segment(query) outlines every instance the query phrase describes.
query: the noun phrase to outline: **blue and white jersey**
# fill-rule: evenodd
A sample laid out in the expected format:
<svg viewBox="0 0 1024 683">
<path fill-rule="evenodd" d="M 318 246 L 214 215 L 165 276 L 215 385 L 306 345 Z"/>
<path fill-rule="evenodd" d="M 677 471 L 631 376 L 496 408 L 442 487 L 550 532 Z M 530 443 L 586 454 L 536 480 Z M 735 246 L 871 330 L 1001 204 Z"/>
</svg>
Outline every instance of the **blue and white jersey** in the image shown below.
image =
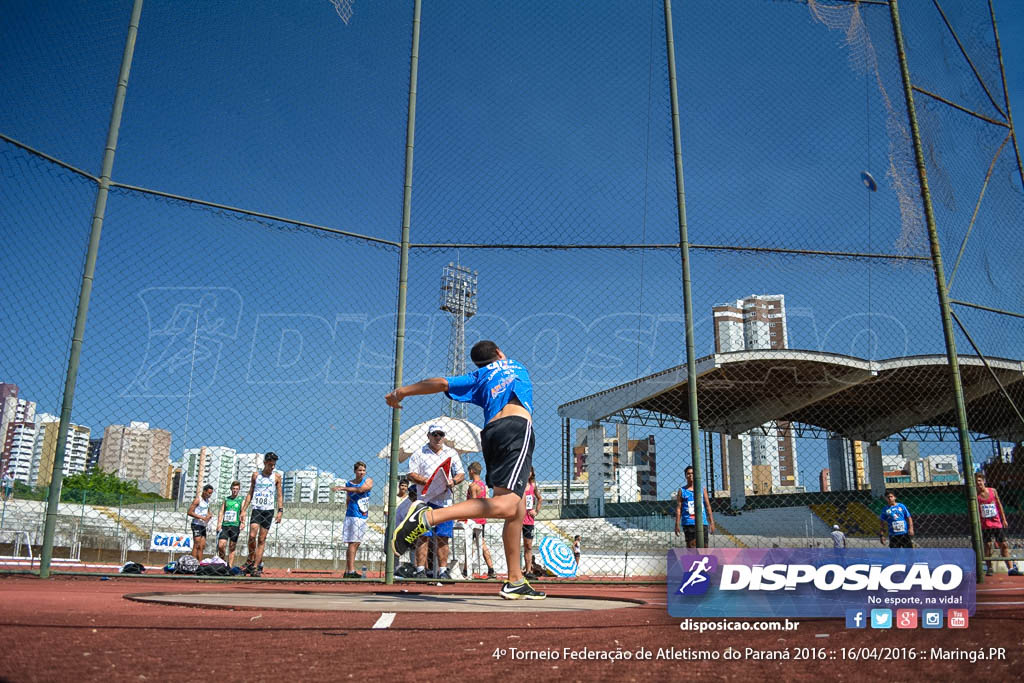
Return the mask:
<svg viewBox="0 0 1024 683">
<path fill-rule="evenodd" d="M 688 490 L 684 484 L 679 490 L 681 494 L 683 502 L 683 510 L 681 516 L 682 526 L 695 526 L 695 495 L 693 490 Z M 704 522 L 707 526 L 710 515 L 710 511 L 705 503 L 705 509 Z"/>
<path fill-rule="evenodd" d="M 911 517 L 907 508 L 901 503 L 897 503 L 883 509 L 879 519 L 887 523 L 890 536 L 899 536 L 909 534 L 908 521 Z"/>
<path fill-rule="evenodd" d="M 446 395 L 456 401 L 472 403 L 483 408 L 485 425 L 506 406 L 514 394 L 526 410 L 532 414 L 532 384 L 527 369 L 515 360 L 504 359 L 495 361 L 486 366 L 464 375 L 447 377 L 448 387 Z"/>
<path fill-rule="evenodd" d="M 347 495 L 346 517 L 350 517 L 366 519 L 368 514 L 370 490 L 360 493 L 355 493 L 349 492 Z M 362 487 L 365 477 L 357 481 L 353 480 L 346 481 L 345 486 L 352 487 Z"/>
</svg>

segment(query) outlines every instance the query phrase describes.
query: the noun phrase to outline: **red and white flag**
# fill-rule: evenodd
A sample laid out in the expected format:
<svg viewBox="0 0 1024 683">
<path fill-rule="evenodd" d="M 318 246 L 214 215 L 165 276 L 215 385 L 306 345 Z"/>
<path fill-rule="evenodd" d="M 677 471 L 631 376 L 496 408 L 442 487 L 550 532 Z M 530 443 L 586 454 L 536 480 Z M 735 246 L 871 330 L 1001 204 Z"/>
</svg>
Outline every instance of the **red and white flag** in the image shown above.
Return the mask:
<svg viewBox="0 0 1024 683">
<path fill-rule="evenodd" d="M 418 499 L 428 502 L 433 502 L 442 501 L 450 495 L 448 486 L 453 482 L 451 475 L 451 457 L 444 460 L 432 474 L 429 478 L 427 483 L 424 487 L 422 492 L 418 495 Z"/>
</svg>

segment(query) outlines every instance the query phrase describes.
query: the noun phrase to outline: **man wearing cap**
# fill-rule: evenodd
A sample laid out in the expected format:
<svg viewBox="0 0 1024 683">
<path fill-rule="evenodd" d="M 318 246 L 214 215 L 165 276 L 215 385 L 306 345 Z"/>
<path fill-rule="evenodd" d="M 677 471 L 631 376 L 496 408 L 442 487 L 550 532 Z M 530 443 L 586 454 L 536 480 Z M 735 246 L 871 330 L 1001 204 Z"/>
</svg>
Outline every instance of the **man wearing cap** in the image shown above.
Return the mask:
<svg viewBox="0 0 1024 683">
<path fill-rule="evenodd" d="M 453 489 L 465 479 L 465 474 L 458 452 L 443 443 L 446 433 L 440 424 L 429 424 L 427 433 L 428 442 L 410 456 L 408 479 L 417 485 L 418 499 L 424 501 L 431 509 L 440 509 L 453 505 Z M 429 540 L 436 538 L 435 574 L 436 578 L 449 578 L 447 566 L 449 554 L 449 540 L 452 536 L 454 524 L 452 520 L 438 524 L 432 531 L 425 532 L 416 542 L 415 550 L 416 560 L 416 573 L 414 578 L 425 578 Z M 427 486 L 432 475 L 449 457 L 451 461 L 450 472 L 451 478 L 441 490 L 428 491 Z"/>
<path fill-rule="evenodd" d="M 832 539 L 834 549 L 845 549 L 847 546 L 847 540 L 844 533 L 840 530 L 840 526 L 837 524 L 833 526 L 833 530 L 830 535 Z"/>
</svg>

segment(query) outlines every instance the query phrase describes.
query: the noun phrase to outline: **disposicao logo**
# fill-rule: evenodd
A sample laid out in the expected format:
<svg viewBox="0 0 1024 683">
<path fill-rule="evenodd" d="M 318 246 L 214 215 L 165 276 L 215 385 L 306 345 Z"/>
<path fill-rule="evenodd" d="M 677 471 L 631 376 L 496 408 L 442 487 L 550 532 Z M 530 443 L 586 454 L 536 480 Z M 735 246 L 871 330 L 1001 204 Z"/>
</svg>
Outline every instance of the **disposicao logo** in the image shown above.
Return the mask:
<svg viewBox="0 0 1024 683">
<path fill-rule="evenodd" d="M 678 591 L 681 595 L 704 595 L 712 583 L 709 575 L 717 568 L 717 558 L 709 555 L 699 556 L 694 555 L 682 559 L 683 563 L 689 565 L 689 569 L 685 574 Z"/>
<path fill-rule="evenodd" d="M 894 607 L 917 609 L 940 604 L 974 611 L 974 562 L 970 551 L 922 549 L 903 550 L 883 549 L 830 550 L 810 549 L 720 549 L 697 551 L 670 550 L 668 557 L 668 606 L 670 614 L 683 617 L 790 616 L 846 616 L 849 609 L 890 609 Z"/>
</svg>

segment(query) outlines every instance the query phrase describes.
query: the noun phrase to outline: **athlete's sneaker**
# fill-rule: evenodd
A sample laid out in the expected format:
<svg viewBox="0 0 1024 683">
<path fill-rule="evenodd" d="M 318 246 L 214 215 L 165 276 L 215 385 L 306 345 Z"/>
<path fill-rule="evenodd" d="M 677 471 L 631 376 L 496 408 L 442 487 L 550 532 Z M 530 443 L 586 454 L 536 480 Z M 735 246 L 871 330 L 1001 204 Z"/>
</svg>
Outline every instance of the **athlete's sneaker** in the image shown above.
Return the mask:
<svg viewBox="0 0 1024 683">
<path fill-rule="evenodd" d="M 424 570 L 417 570 L 410 578 L 417 579 L 424 579 L 428 578 L 427 572 Z"/>
<path fill-rule="evenodd" d="M 346 579 L 352 578 L 356 579 L 360 579 L 364 578 L 363 575 L 357 572 L 345 572 L 342 577 Z"/>
<path fill-rule="evenodd" d="M 1014 566 L 1008 571 L 1008 575 L 1013 576 L 1020 576 L 1024 575 L 1016 566 Z"/>
<path fill-rule="evenodd" d="M 488 579 L 492 579 L 496 578 L 496 573 L 493 567 L 489 567 L 488 570 L 486 577 Z"/>
<path fill-rule="evenodd" d="M 422 534 L 429 530 L 424 514 L 428 507 L 423 501 L 416 501 L 410 507 L 404 519 L 397 525 L 392 538 L 392 548 L 394 553 L 400 556 L 405 554 Z"/>
<path fill-rule="evenodd" d="M 449 569 L 444 569 L 435 577 L 440 580 L 452 580 Z"/>
<path fill-rule="evenodd" d="M 524 578 L 529 581 L 536 580 L 537 576 L 531 572 L 527 572 L 525 573 L 524 574 Z"/>
<path fill-rule="evenodd" d="M 524 580 L 520 585 L 514 585 L 506 581 L 502 587 L 499 594 L 503 599 L 514 600 L 526 599 L 529 600 L 541 600 L 546 598 L 546 594 L 532 588 L 528 581 Z"/>
<path fill-rule="evenodd" d="M 990 567 L 986 569 L 985 574 L 985 575 L 989 577 L 994 576 L 994 570 Z"/>
</svg>

